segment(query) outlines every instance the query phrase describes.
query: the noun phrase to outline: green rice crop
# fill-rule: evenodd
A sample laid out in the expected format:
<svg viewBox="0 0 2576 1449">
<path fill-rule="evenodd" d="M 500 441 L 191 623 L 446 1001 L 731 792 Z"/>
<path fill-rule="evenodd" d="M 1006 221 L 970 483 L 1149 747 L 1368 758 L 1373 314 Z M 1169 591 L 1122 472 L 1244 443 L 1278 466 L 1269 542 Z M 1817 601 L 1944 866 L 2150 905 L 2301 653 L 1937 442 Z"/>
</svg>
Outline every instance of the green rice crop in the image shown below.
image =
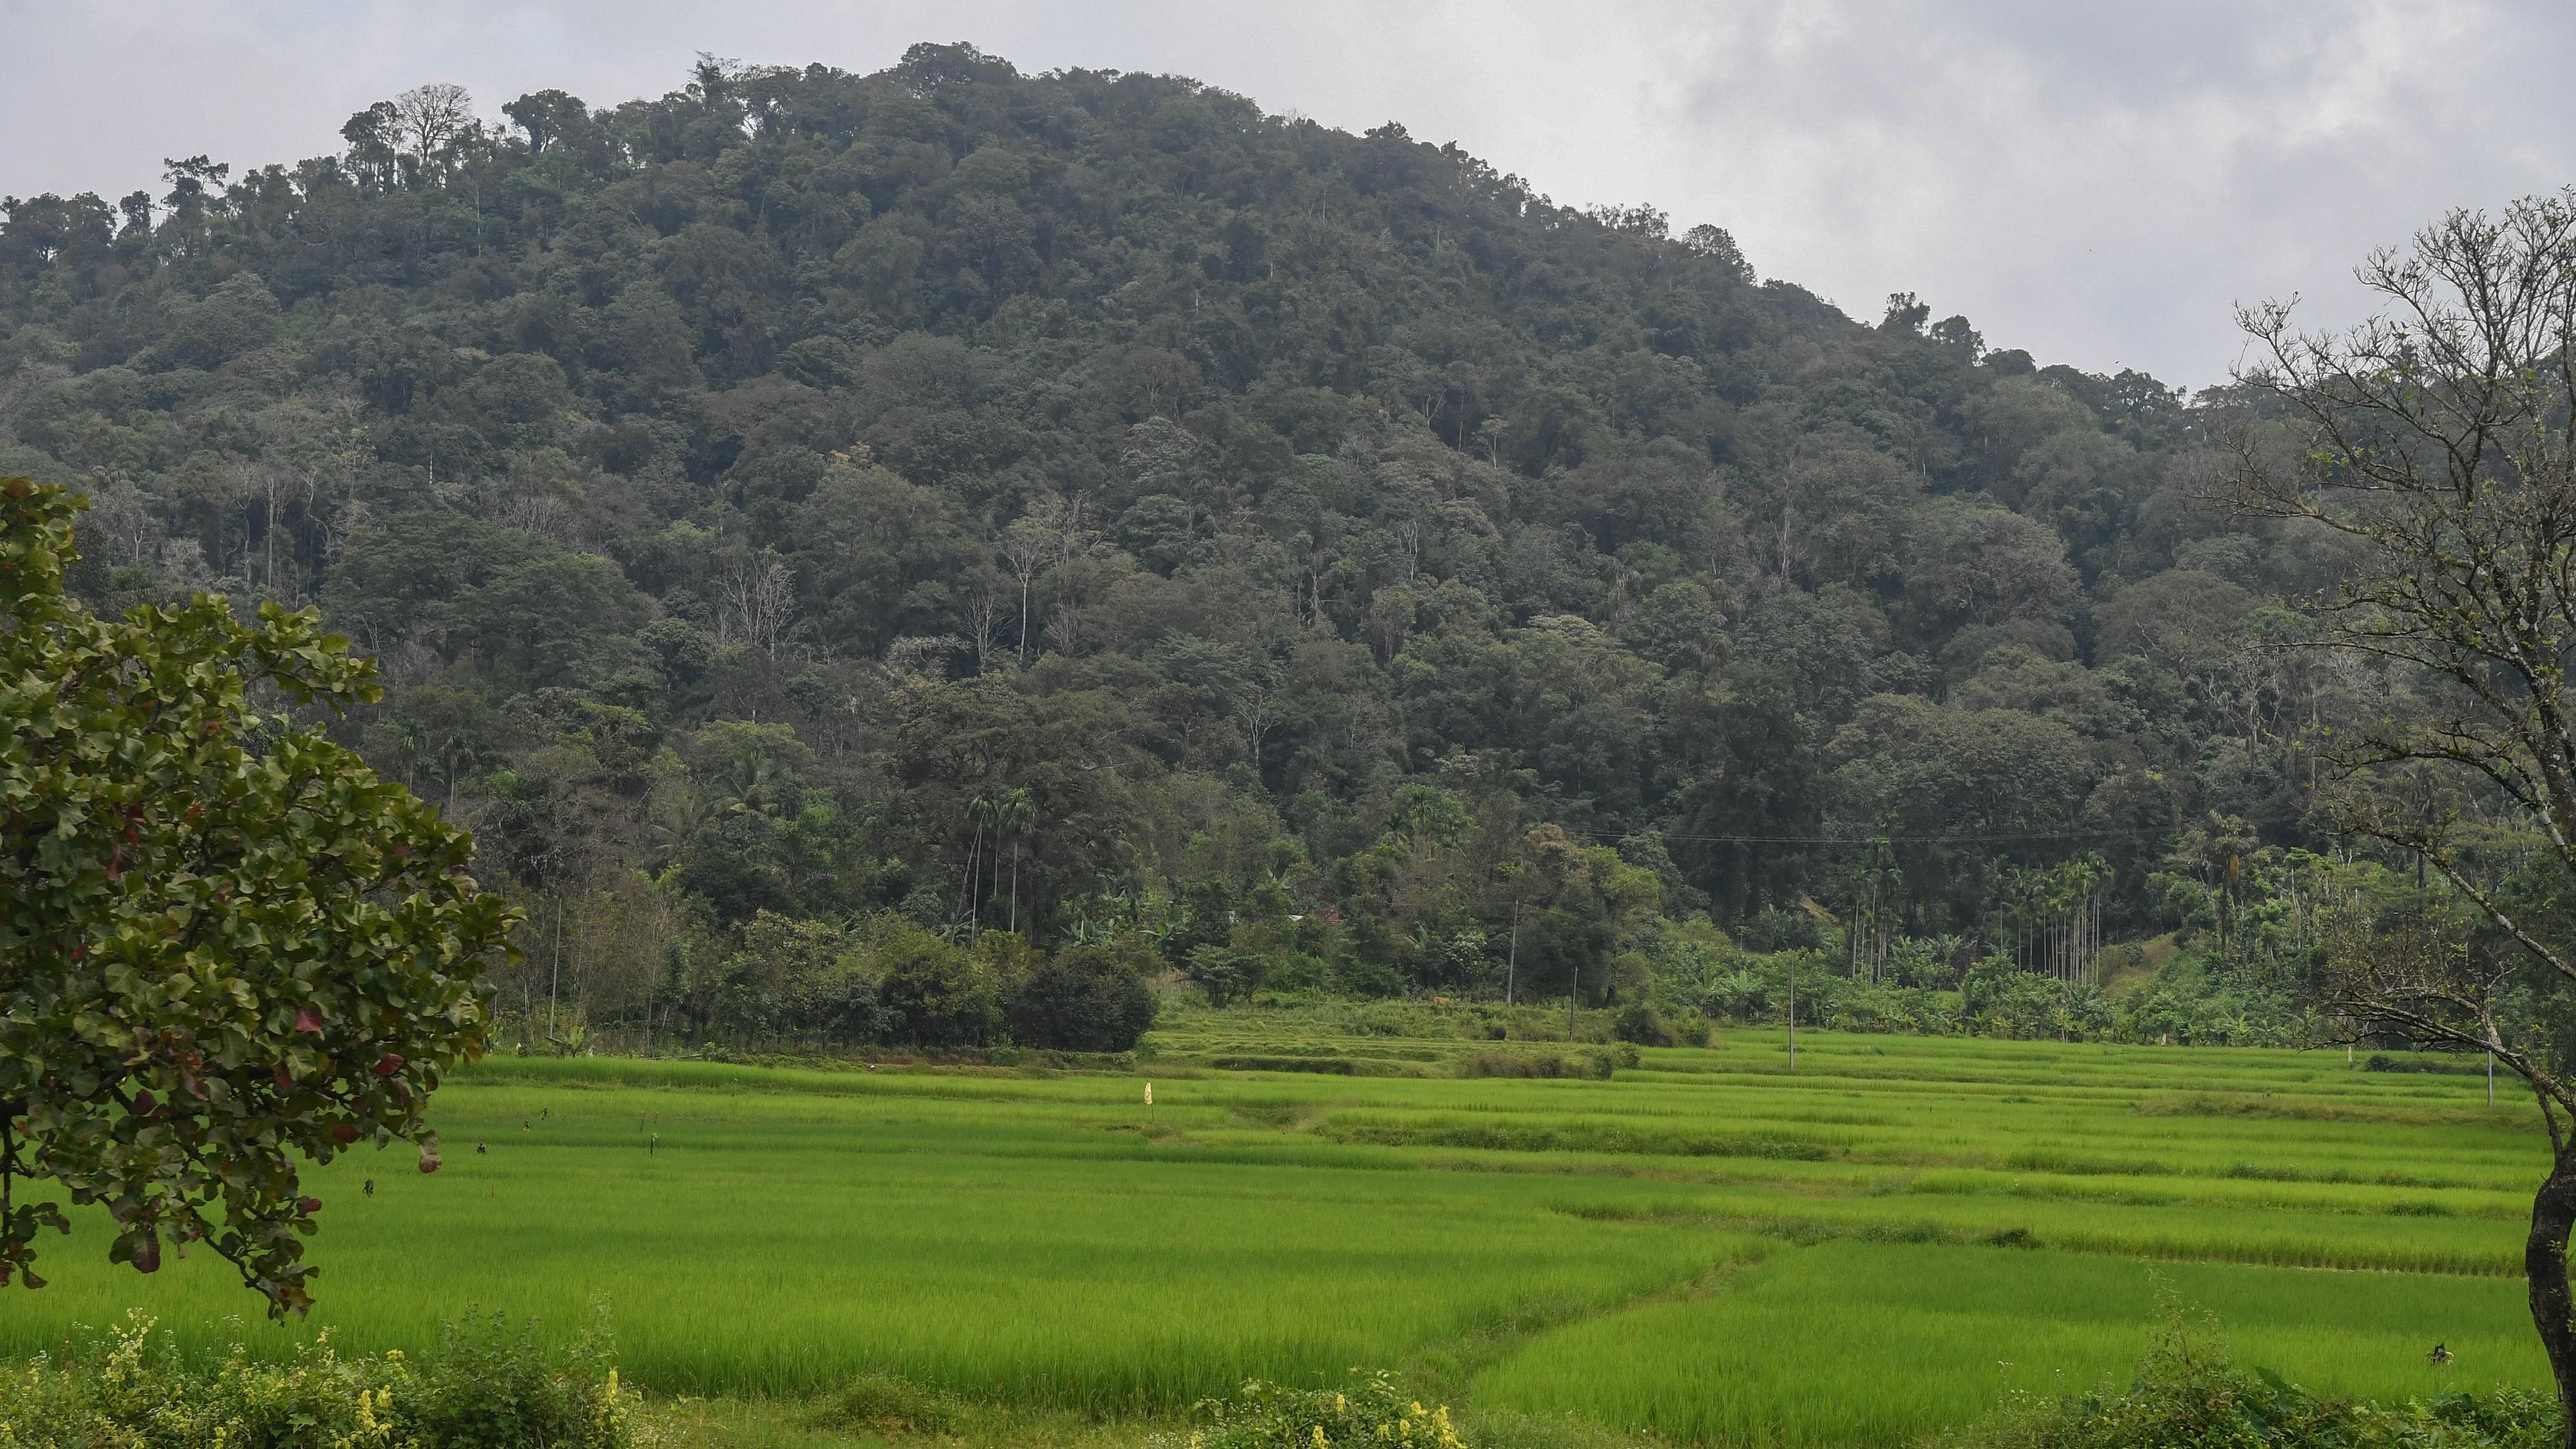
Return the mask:
<svg viewBox="0 0 2576 1449">
<path fill-rule="evenodd" d="M 2546 1154 L 2529 1102 L 2462 1073 L 2361 1071 L 2341 1055 L 1801 1034 L 1794 1074 L 1779 1033 L 1740 1032 L 1707 1049 L 1649 1050 L 1613 1078 L 1470 1076 L 1477 1053 L 1569 1048 L 1488 1040 L 1427 1004 L 1390 1014 L 1191 1013 L 1157 1031 L 1133 1074 L 1008 1068 L 768 1069 L 691 1062 L 497 1059 L 453 1082 L 436 1100 L 448 1169 L 423 1179 L 404 1155 L 359 1153 L 320 1172 L 319 1306 L 312 1322 L 250 1335 L 276 1350 L 327 1325 L 351 1349 L 432 1345 L 439 1322 L 477 1304 L 572 1328 L 605 1302 L 629 1373 L 657 1391 L 804 1393 L 882 1371 L 980 1399 L 1117 1414 L 1168 1413 L 1250 1376 L 1323 1385 L 1355 1365 L 1422 1368 L 1473 1392 L 1463 1407 L 1582 1417 L 1687 1439 L 1889 1443 L 1987 1412 L 2002 1386 L 2086 1385 L 2125 1368 L 2146 1339 L 2154 1273 L 2220 1315 L 2245 1356 L 2333 1392 L 2408 1393 L 2442 1384 L 2421 1354 L 2447 1337 L 2461 1387 L 2539 1378 L 2517 1285 L 2523 1217 Z M 8 1296 L 0 1353 L 27 1353 L 139 1307 L 198 1344 L 257 1306 L 203 1251 L 147 1280 L 105 1264 L 97 1222 L 46 1245 L 49 1290 Z"/>
<path fill-rule="evenodd" d="M 1601 1307 L 1708 1269 L 1728 1249 L 1705 1232 L 1662 1224 L 1577 1234 L 1546 1203 L 1554 1184 L 1412 1170 L 1346 1171 L 1293 1149 L 1274 1161 L 1155 1142 L 1134 1111 L 968 1099 L 538 1088 L 466 1081 L 441 1100 L 449 1167 L 424 1179 L 402 1158 L 360 1156 L 323 1173 L 322 1309 L 344 1347 L 420 1346 L 468 1302 L 573 1325 L 595 1298 L 610 1304 L 630 1375 L 663 1390 L 805 1392 L 878 1369 L 982 1397 L 1113 1411 L 1179 1406 L 1255 1375 L 1317 1383 L 1537 1303 Z M 72 1319 L 98 1325 L 140 1304 L 188 1337 L 248 1300 L 204 1252 L 148 1281 L 93 1262 L 102 1240 L 95 1232 L 51 1244 L 55 1287 L 12 1301 L 0 1348 L 42 1348 Z"/>
<path fill-rule="evenodd" d="M 1808 1444 L 1902 1443 L 1989 1411 L 2008 1388 L 2054 1396 L 2123 1381 L 2145 1346 L 2159 1288 L 2216 1314 L 2239 1361 L 2267 1367 L 2323 1393 L 2401 1394 L 2545 1381 L 2546 1371 L 2515 1284 L 2468 1279 L 2168 1264 L 2008 1248 L 1838 1242 L 1777 1250 L 1708 1296 L 1654 1303 L 1574 1324 L 1528 1345 L 1475 1380 L 1473 1400 L 1480 1408 L 1589 1418 L 1682 1441 Z M 2450 1347 L 2453 1363 L 2436 1369 L 2425 1356 L 2437 1340 Z"/>
</svg>

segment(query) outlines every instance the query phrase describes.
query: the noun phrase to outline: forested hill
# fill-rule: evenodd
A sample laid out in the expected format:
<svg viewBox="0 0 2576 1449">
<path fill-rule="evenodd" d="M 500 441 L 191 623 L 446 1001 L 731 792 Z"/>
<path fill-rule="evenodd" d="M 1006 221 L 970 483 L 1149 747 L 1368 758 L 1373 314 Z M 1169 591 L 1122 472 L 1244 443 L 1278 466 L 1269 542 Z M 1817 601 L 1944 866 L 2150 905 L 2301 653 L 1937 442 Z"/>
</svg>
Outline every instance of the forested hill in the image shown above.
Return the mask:
<svg viewBox="0 0 2576 1449">
<path fill-rule="evenodd" d="M 0 233 L 0 467 L 86 488 L 84 590 L 113 607 L 204 589 L 312 605 L 382 661 L 386 702 L 346 728 L 374 760 L 477 829 L 484 873 L 538 902 L 618 902 L 577 931 L 661 930 L 639 972 L 727 951 L 759 917 L 1015 926 L 1038 945 L 1132 928 L 1182 964 L 1236 921 L 1301 918 L 1297 954 L 1357 988 L 1563 985 L 1658 922 L 1707 914 L 1745 940 L 1813 939 L 1826 916 L 1880 936 L 2008 936 L 2107 881 L 2111 935 L 2173 925 L 2174 883 L 2301 835 L 2306 768 L 2292 741 L 2333 685 L 2243 641 L 2293 625 L 2267 602 L 2335 572 L 2316 540 L 2247 530 L 2191 503 L 2203 409 L 2150 378 L 2043 366 L 1904 296 L 1862 321 L 1755 270 L 1719 226 L 1676 228 L 1656 209 L 1568 210 L 1484 161 L 1390 126 L 1351 136 L 1176 77 L 1080 71 L 1031 76 L 967 46 L 922 46 L 879 75 L 702 64 L 685 89 L 605 110 L 551 90 L 482 113 L 454 88 L 425 87 L 352 118 L 340 154 L 237 172 L 203 157 L 171 163 L 166 195 L 9 199 Z"/>
</svg>

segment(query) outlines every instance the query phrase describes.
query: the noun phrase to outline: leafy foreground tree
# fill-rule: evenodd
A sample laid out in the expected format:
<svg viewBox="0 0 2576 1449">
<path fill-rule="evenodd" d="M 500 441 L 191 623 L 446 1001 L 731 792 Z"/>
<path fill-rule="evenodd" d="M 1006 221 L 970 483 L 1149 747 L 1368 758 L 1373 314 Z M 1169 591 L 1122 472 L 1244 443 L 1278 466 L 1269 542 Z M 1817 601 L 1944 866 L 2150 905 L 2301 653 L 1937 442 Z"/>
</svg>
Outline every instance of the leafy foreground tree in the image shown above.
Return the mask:
<svg viewBox="0 0 2576 1449">
<path fill-rule="evenodd" d="M 64 596 L 77 502 L 60 488 L 0 479 L 0 1033 L 0 1280 L 42 1286 L 32 1267 L 39 1228 L 70 1229 L 57 1201 L 25 1199 L 27 1184 L 51 1180 L 77 1205 L 102 1204 L 119 1227 L 109 1257 L 153 1273 L 165 1245 L 201 1242 L 234 1264 L 277 1316 L 310 1305 L 302 1243 L 323 1203 L 301 1192 L 294 1153 L 322 1162 L 361 1142 L 415 1141 L 423 1173 L 440 1163 L 423 1111 L 441 1073 L 480 1055 L 488 1013 L 482 971 L 506 946 L 513 913 L 466 874 L 471 838 L 340 746 L 259 707 L 272 698 L 339 709 L 378 697 L 372 668 L 305 614 L 263 605 L 256 626 L 242 626 L 216 596 L 100 621 Z"/>
<path fill-rule="evenodd" d="M 2531 1086 L 2548 1129 L 2553 1166 L 2536 1194 L 2526 1254 L 2530 1307 L 2564 1406 L 2576 1410 L 2576 1315 L 2565 1258 L 2576 1207 L 2576 938 L 2567 902 L 2576 874 L 2576 703 L 2567 675 L 2576 633 L 2576 190 L 2514 204 L 2500 220 L 2462 211 L 2418 235 L 2410 251 L 2378 253 L 2357 274 L 2391 305 L 2383 316 L 2338 335 L 2295 332 L 2284 303 L 2250 310 L 2243 319 L 2263 361 L 2246 379 L 2285 407 L 2293 434 L 2247 431 L 2230 474 L 2233 502 L 2248 512 L 2333 531 L 2364 545 L 2359 566 L 2318 606 L 2323 642 L 2379 663 L 2395 693 L 2416 698 L 2332 742 L 2342 784 L 2333 799 L 2345 829 L 2410 851 L 2439 873 L 2488 928 L 2483 942 L 2433 904 L 2349 935 L 2333 955 L 2328 1005 L 2364 1028 L 2397 1028 L 2419 1041 L 2488 1052 Z M 2536 827 L 2537 839 L 2509 869 L 2480 847 L 2504 824 Z M 2576 1413 L 2561 1428 L 2576 1447 Z"/>
</svg>

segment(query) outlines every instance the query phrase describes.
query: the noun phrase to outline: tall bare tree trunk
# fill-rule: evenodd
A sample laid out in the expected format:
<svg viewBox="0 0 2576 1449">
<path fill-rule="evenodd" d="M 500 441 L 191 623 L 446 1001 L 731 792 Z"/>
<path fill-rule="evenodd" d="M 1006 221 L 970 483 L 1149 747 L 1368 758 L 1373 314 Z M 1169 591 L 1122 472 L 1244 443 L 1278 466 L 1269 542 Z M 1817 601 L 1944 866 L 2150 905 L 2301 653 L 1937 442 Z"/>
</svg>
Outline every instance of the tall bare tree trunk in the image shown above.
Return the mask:
<svg viewBox="0 0 2576 1449">
<path fill-rule="evenodd" d="M 1032 575 L 1024 571 L 1020 576 L 1021 590 L 1020 620 L 1017 647 L 1018 663 L 1024 668 L 1027 662 L 1030 613 L 1031 585 Z"/>
</svg>

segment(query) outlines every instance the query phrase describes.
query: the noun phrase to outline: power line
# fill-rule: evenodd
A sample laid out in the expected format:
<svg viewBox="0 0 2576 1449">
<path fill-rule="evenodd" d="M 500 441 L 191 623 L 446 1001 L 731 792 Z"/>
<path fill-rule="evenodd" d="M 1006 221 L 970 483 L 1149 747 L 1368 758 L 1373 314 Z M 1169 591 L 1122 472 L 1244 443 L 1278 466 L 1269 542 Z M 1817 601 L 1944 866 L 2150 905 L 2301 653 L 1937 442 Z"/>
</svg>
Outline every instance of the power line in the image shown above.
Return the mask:
<svg viewBox="0 0 2576 1449">
<path fill-rule="evenodd" d="M 2006 834 L 1896 835 L 1846 836 L 1842 837 L 1734 834 L 1681 834 L 1653 831 L 1612 832 L 1593 830 L 1571 830 L 1567 833 L 1599 839 L 1623 839 L 1650 832 L 1667 842 L 1860 846 L 1879 844 L 1993 844 L 2080 841 L 2084 842 L 2156 838 L 2168 833 L 2162 830 L 2131 830 Z"/>
</svg>

